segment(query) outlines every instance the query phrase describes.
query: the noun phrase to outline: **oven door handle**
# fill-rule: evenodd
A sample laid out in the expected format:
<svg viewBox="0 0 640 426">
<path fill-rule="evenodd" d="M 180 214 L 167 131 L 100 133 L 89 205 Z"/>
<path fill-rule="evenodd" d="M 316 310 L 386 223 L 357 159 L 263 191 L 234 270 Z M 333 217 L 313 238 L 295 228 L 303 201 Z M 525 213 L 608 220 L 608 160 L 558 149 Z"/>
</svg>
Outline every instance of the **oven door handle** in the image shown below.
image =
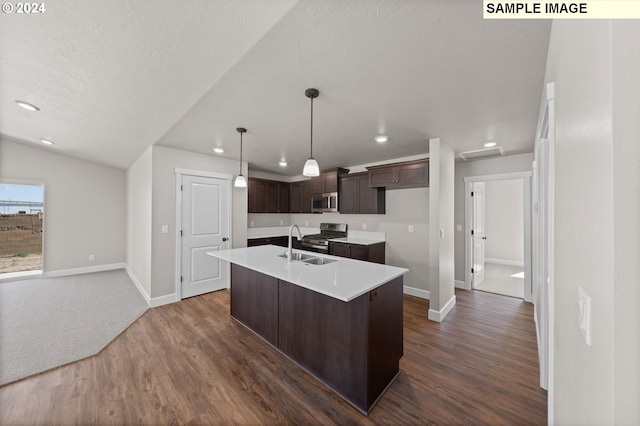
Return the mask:
<svg viewBox="0 0 640 426">
<path fill-rule="evenodd" d="M 321 245 L 307 244 L 302 244 L 302 247 L 309 247 L 318 249 L 323 250 L 328 250 L 328 246 Z"/>
</svg>

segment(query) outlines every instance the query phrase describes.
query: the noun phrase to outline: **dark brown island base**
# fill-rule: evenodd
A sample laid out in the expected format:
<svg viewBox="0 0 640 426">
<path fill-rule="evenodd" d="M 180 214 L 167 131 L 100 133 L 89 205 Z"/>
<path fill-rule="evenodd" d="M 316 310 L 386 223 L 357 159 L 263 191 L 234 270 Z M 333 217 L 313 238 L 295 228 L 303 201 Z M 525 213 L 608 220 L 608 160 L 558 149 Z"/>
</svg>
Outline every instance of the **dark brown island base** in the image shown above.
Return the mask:
<svg viewBox="0 0 640 426">
<path fill-rule="evenodd" d="M 312 290 L 304 286 L 231 262 L 231 316 L 336 392 L 361 412 L 367 414 L 399 374 L 399 361 L 403 354 L 403 278 L 401 274 L 347 301 Z M 305 265 L 300 262 L 287 262 L 282 267 L 285 274 L 298 278 L 306 273 L 312 274 L 320 268 L 334 267 L 336 274 L 348 268 L 371 267 L 371 263 L 342 258 L 339 262 L 352 262 L 336 268 L 336 262 L 329 265 Z M 320 275 L 327 273 L 327 269 L 320 269 Z M 339 279 L 328 286 L 341 284 Z"/>
</svg>

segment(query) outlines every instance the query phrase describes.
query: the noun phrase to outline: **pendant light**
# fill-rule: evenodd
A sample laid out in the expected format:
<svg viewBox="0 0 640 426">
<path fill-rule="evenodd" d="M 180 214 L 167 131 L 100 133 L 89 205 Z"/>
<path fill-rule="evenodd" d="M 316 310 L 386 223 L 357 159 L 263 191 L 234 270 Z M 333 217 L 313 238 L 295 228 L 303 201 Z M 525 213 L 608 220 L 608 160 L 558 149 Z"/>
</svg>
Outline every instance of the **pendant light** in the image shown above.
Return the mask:
<svg viewBox="0 0 640 426">
<path fill-rule="evenodd" d="M 303 169 L 303 175 L 312 177 L 319 176 L 320 172 L 318 163 L 313 157 L 313 99 L 319 96 L 319 90 L 312 88 L 310 88 L 305 90 L 305 96 L 311 99 L 311 121 L 310 144 L 310 158 L 306 162 Z"/>
<path fill-rule="evenodd" d="M 236 178 L 234 185 L 235 187 L 242 188 L 246 188 L 247 186 L 247 182 L 245 177 L 243 176 L 242 171 L 242 136 L 247 130 L 244 128 L 238 127 L 240 128 L 236 128 L 237 132 L 241 133 L 240 134 L 240 170 L 239 174 Z"/>
</svg>

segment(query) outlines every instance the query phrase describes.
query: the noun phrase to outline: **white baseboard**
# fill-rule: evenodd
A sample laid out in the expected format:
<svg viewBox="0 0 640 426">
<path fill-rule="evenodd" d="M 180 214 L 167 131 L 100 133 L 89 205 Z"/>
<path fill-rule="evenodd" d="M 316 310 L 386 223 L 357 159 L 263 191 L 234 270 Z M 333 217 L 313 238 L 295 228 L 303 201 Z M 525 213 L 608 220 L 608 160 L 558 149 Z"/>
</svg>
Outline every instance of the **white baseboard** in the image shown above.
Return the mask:
<svg viewBox="0 0 640 426">
<path fill-rule="evenodd" d="M 408 286 L 404 286 L 403 290 L 404 294 L 405 294 L 425 299 L 429 300 L 430 298 L 430 292 L 426 290 L 416 288 Z"/>
<path fill-rule="evenodd" d="M 455 294 L 444 306 L 440 311 L 436 311 L 429 308 L 428 315 L 428 319 L 433 321 L 440 322 L 444 319 L 451 309 L 455 306 L 456 300 Z"/>
<path fill-rule="evenodd" d="M 127 273 L 129 277 L 135 285 L 139 292 L 141 294 L 148 306 L 150 306 L 150 297 L 135 275 L 128 266 L 129 265 L 125 265 L 125 270 Z"/>
<path fill-rule="evenodd" d="M 510 266 L 515 266 L 524 267 L 524 262 L 522 261 L 509 260 L 505 259 L 493 258 L 489 258 L 485 257 L 485 263 L 491 263 Z"/>
<path fill-rule="evenodd" d="M 121 269 L 125 268 L 127 266 L 123 263 L 116 263 L 112 264 L 109 264 L 86 267 L 43 272 L 42 276 L 46 278 L 58 277 L 74 275 L 90 273 L 98 272 Z"/>
<path fill-rule="evenodd" d="M 151 298 L 139 281 L 135 275 L 127 265 L 125 265 L 125 269 L 131 280 L 133 281 L 141 295 L 142 295 L 149 307 L 153 308 L 156 307 L 176 302 L 180 300 L 175 293 L 163 296 Z"/>
<path fill-rule="evenodd" d="M 150 303 L 150 307 L 152 308 L 157 307 L 168 304 L 174 303 L 180 301 L 180 299 L 175 292 L 172 294 L 157 297 L 151 298 Z"/>
<path fill-rule="evenodd" d="M 455 280 L 454 283 L 455 288 L 463 289 L 465 290 L 469 290 L 471 289 L 467 287 L 465 281 Z"/>
</svg>

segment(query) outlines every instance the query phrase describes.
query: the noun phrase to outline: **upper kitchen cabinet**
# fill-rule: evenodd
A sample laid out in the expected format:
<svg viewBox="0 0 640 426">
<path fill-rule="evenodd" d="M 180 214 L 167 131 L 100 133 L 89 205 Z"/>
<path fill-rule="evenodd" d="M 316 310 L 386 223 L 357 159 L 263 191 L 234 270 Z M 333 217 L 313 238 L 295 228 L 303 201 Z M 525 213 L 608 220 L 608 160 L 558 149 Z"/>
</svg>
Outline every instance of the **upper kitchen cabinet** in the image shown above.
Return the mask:
<svg viewBox="0 0 640 426">
<path fill-rule="evenodd" d="M 306 180 L 304 181 L 294 182 L 290 184 L 290 213 L 311 213 L 312 209 L 311 205 L 312 201 L 312 184 L 310 180 Z"/>
<path fill-rule="evenodd" d="M 285 182 L 272 181 L 254 178 L 248 178 L 248 213 L 289 213 L 290 209 L 290 191 L 289 184 Z"/>
<path fill-rule="evenodd" d="M 422 159 L 420 160 L 367 167 L 369 175 L 369 186 L 373 188 L 379 188 L 383 187 L 391 189 L 396 188 L 429 187 L 429 159 Z"/>
<path fill-rule="evenodd" d="M 338 192 L 339 188 L 339 175 L 347 174 L 349 170 L 341 168 L 337 168 L 333 169 L 327 170 L 321 172 L 319 176 L 311 179 L 312 189 L 312 194 L 325 193 Z"/>
<path fill-rule="evenodd" d="M 385 188 L 375 188 L 369 187 L 369 176 L 367 172 L 352 174 L 340 176 L 340 192 L 338 208 L 341 214 L 385 214 Z"/>
</svg>

